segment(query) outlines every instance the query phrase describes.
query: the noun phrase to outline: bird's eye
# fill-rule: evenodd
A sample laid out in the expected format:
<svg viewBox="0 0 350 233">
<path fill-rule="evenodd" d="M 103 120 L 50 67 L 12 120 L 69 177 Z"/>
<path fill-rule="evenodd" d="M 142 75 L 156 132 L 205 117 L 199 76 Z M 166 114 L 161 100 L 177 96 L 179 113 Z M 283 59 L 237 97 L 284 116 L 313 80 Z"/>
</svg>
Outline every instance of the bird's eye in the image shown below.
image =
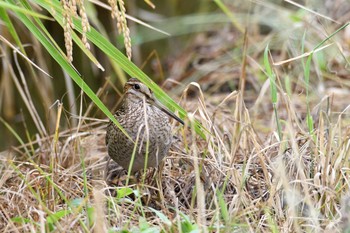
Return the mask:
<svg viewBox="0 0 350 233">
<path fill-rule="evenodd" d="M 134 84 L 134 88 L 135 90 L 139 90 L 140 89 L 140 85 L 138 84 Z"/>
</svg>

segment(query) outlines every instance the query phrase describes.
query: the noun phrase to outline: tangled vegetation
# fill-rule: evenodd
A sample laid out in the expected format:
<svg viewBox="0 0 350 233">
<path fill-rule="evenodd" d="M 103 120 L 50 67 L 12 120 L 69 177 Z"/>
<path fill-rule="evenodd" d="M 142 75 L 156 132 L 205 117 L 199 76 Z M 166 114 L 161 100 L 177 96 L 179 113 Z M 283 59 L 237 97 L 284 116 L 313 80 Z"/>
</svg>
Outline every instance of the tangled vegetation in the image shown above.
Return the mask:
<svg viewBox="0 0 350 233">
<path fill-rule="evenodd" d="M 202 12 L 167 19 L 153 15 L 147 28 L 151 34 L 128 25 L 126 21 L 135 22 L 126 12 L 138 8 L 131 3 L 125 6 L 122 0 L 108 1 L 109 5 L 94 0 L 48 1 L 43 0 L 21 1 L 7 0 L 0 3 L 0 30 L 7 31 L 0 36 L 1 92 L 0 103 L 3 140 L 9 143 L 0 146 L 11 147 L 0 152 L 0 232 L 253 232 L 350 232 L 349 151 L 350 126 L 349 115 L 350 84 L 349 79 L 350 29 L 348 25 L 350 5 L 341 0 L 302 4 L 287 0 L 282 4 L 271 1 L 252 1 L 246 4 L 215 0 Z M 154 91 L 158 98 L 185 120 L 185 127 L 173 122 L 173 133 L 176 140 L 169 154 L 159 167 L 145 171 L 132 180 L 107 155 L 105 143 L 105 127 L 111 114 L 103 103 L 113 112 L 118 105 L 122 84 L 126 79 L 126 73 L 143 81 Z M 153 52 L 147 59 L 139 55 L 139 44 L 133 45 L 133 38 L 144 34 L 143 43 L 160 39 L 168 29 L 179 39 L 169 47 L 184 43 L 182 49 L 175 48 L 161 62 Z M 109 13 L 110 26 L 116 18 L 116 29 L 124 38 L 125 56 L 109 41 L 107 27 L 93 17 L 100 7 Z M 144 62 L 152 75 L 159 79 L 168 77 L 159 88 L 132 62 L 130 58 Z M 56 34 L 47 20 L 56 22 L 62 33 Z M 62 40 L 66 53 L 56 44 L 55 40 Z M 101 76 L 93 85 L 89 75 Z M 140 17 L 148 15 L 140 10 Z M 28 37 L 20 32 L 31 32 Z"/>
</svg>

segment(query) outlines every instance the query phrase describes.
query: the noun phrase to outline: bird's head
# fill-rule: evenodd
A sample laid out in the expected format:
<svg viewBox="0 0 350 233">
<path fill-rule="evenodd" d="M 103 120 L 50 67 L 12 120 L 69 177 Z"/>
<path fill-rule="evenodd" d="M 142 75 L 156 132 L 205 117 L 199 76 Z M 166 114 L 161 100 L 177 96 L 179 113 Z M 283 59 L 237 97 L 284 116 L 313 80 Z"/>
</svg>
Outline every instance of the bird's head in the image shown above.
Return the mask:
<svg viewBox="0 0 350 233">
<path fill-rule="evenodd" d="M 130 78 L 126 83 L 124 87 L 124 92 L 125 96 L 124 98 L 128 101 L 135 103 L 140 103 L 144 101 L 148 104 L 152 105 L 158 108 L 168 115 L 184 125 L 184 122 L 178 117 L 168 109 L 156 99 L 151 89 L 150 89 L 144 84 L 137 79 L 135 78 Z"/>
</svg>

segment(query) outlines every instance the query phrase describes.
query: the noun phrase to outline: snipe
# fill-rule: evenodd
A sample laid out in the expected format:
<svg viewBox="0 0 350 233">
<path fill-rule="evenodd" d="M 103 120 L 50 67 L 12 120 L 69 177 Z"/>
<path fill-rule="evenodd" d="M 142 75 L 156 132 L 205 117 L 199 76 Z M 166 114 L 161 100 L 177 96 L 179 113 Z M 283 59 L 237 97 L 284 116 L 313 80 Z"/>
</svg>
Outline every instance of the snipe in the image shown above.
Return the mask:
<svg viewBox="0 0 350 233">
<path fill-rule="evenodd" d="M 124 94 L 121 105 L 114 115 L 134 142 L 132 142 L 111 120 L 108 124 L 106 138 L 106 143 L 109 156 L 116 162 L 125 169 L 128 170 L 131 160 L 136 140 L 137 142 L 135 157 L 132 167 L 131 172 L 134 173 L 144 168 L 146 163 L 146 167 L 156 167 L 160 162 L 168 153 L 173 140 L 169 116 L 175 119 L 183 125 L 183 121 L 171 112 L 156 99 L 152 91 L 144 84 L 135 78 L 130 78 L 124 87 Z M 146 161 L 146 154 L 148 151 L 148 160 Z"/>
</svg>

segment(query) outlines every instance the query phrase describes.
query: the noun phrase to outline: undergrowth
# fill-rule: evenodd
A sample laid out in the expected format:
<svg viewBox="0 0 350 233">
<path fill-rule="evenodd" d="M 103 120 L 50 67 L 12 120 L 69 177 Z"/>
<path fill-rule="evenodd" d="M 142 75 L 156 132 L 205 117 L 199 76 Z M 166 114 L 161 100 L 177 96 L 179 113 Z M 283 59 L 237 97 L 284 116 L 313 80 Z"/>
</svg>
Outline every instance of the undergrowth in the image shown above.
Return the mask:
<svg viewBox="0 0 350 233">
<path fill-rule="evenodd" d="M 67 57 L 48 35 L 41 21 L 47 17 L 32 10 L 39 6 L 48 11 L 57 22 L 64 26 L 64 13 L 57 2 L 41 1 L 25 2 L 8 0 L 0 4 L 0 15 L 14 42 L 1 35 L 2 67 L 10 67 L 2 70 L 2 91 L 15 85 L 26 110 L 22 115 L 25 120 L 21 131 L 7 120 L 7 115 L 0 118 L 4 127 L 17 141 L 17 145 L 0 153 L 0 231 L 6 232 L 234 232 L 350 232 L 349 153 L 349 104 L 350 88 L 348 67 L 349 47 L 348 23 L 338 15 L 345 9 L 331 8 L 319 13 L 290 1 L 284 1 L 288 6 L 262 1 L 245 5 L 238 11 L 235 2 L 214 1 L 218 11 L 202 16 L 182 16 L 181 21 L 207 25 L 210 20 L 224 26 L 203 28 L 183 50 L 163 64 L 169 76 L 161 89 L 106 39 L 102 28 L 87 30 L 78 16 L 72 21 L 73 27 L 85 38 L 81 39 L 73 33 L 71 38 L 98 69 L 103 67 L 88 48 L 86 39 L 106 54 L 117 74 L 125 72 L 139 78 L 155 91 L 158 98 L 185 119 L 185 126 L 173 124 L 173 133 L 176 139 L 170 153 L 159 167 L 145 171 L 141 179 L 132 180 L 108 157 L 105 144 L 106 115 L 111 115 L 103 103 L 111 105 L 112 113 L 118 104 L 114 99 L 121 94 L 110 79 L 105 79 L 98 91 L 93 91 L 72 64 L 71 50 Z M 33 34 L 36 47 L 40 43 L 82 90 L 81 95 L 75 97 L 71 81 L 65 79 L 70 104 L 58 100 L 54 105 L 52 96 L 44 92 L 54 90 L 54 84 L 48 81 L 33 87 L 27 80 L 37 75 L 42 79 L 46 56 L 38 56 L 38 61 L 20 64 L 17 57 L 10 57 L 7 47 L 30 59 L 19 38 L 21 28 L 14 28 L 7 12 L 12 12 Z M 33 93 L 38 89 L 39 93 L 37 102 Z M 54 76 L 54 71 L 49 69 L 48 74 Z M 33 124 L 36 132 L 31 134 Z M 1 100 L 1 106 L 8 106 Z"/>
</svg>

